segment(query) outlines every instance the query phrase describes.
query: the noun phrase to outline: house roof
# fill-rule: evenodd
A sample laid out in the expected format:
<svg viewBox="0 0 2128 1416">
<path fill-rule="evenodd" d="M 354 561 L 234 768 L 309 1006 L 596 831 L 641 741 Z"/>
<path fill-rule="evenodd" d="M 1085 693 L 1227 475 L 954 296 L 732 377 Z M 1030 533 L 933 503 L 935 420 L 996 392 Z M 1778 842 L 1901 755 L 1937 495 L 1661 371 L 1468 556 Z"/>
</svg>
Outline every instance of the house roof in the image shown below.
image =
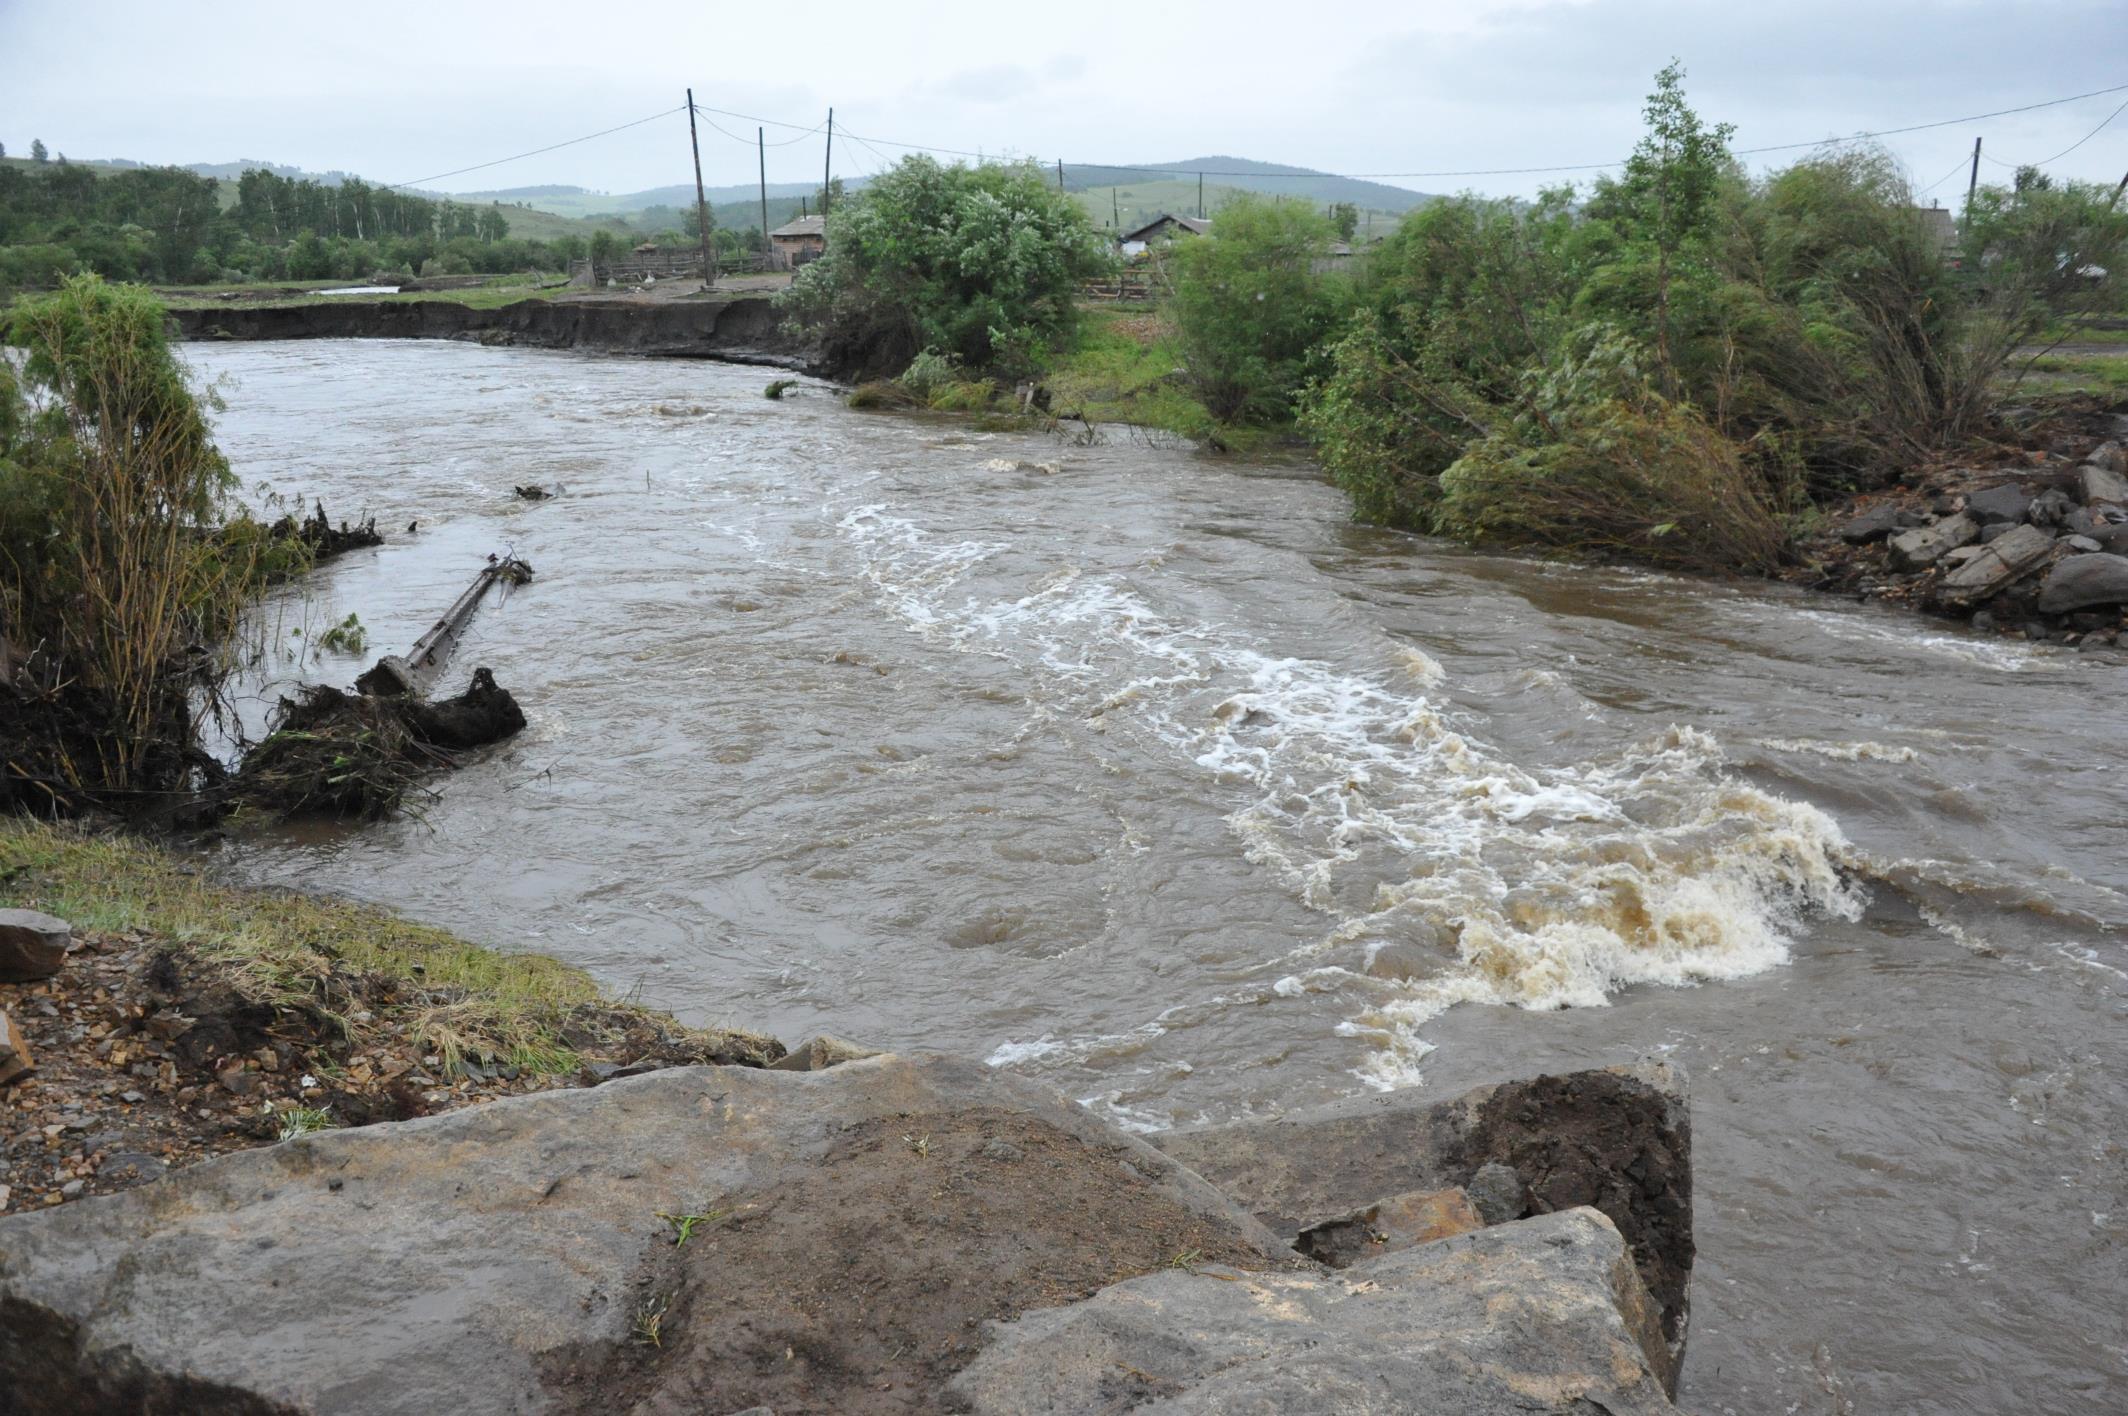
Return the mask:
<svg viewBox="0 0 2128 1416">
<path fill-rule="evenodd" d="M 1163 213 L 1139 227 L 1124 233 L 1116 239 L 1125 242 L 1142 240 L 1155 233 L 1165 225 L 1174 225 L 1195 234 L 1207 234 L 1212 223 L 1208 220 Z"/>
<path fill-rule="evenodd" d="M 825 217 L 816 214 L 797 218 L 775 229 L 769 233 L 771 237 L 825 236 Z"/>
</svg>

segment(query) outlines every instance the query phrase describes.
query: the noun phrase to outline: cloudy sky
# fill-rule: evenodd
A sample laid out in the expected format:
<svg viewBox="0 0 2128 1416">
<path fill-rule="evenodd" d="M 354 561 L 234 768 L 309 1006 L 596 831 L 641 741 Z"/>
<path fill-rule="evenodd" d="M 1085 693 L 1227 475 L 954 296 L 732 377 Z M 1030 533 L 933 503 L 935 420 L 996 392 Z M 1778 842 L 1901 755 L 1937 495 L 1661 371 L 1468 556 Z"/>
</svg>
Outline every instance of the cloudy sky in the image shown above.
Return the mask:
<svg viewBox="0 0 2128 1416">
<path fill-rule="evenodd" d="M 836 107 L 838 173 L 868 172 L 910 144 L 1091 163 L 1151 163 L 1221 153 L 1349 173 L 1429 173 L 1606 163 L 1630 150 L 1651 73 L 1674 54 L 1688 66 L 1690 95 L 1705 116 L 1735 123 L 1738 148 L 1804 142 L 2015 107 L 2128 83 L 2128 0 L 1411 0 L 1331 6 L 1178 0 L 1031 6 L 939 0 L 917 6 L 843 3 L 451 3 L 309 6 L 243 0 L 0 0 L 0 139 L 17 155 L 36 137 L 72 156 L 184 162 L 253 158 L 406 183 L 677 108 L 690 84 L 699 104 L 794 123 L 769 130 L 772 180 L 817 178 L 821 138 L 801 134 Z M 689 180 L 684 116 L 677 112 L 626 131 L 426 185 L 460 191 L 558 182 L 622 192 Z M 1888 139 L 1918 185 L 1948 201 L 1960 193 L 1973 138 L 2006 163 L 2046 159 L 2086 137 L 2128 97 L 2127 92 Z M 2128 112 L 2049 168 L 2064 175 L 2114 181 L 2128 171 Z M 719 117 L 745 143 L 704 131 L 705 176 L 713 185 L 754 179 L 753 124 Z M 1414 189 L 1525 193 L 1556 176 L 1393 177 Z"/>
</svg>

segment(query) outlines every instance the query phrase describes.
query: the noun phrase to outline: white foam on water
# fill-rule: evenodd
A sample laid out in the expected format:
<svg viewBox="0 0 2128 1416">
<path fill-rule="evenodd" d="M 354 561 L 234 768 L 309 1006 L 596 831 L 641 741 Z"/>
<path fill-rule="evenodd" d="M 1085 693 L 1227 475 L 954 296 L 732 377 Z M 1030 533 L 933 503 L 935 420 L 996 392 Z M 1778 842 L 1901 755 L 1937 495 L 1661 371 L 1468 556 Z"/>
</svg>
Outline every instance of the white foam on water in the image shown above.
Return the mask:
<svg viewBox="0 0 2128 1416">
<path fill-rule="evenodd" d="M 1811 739 L 1766 738 L 1758 741 L 1758 746 L 1774 751 L 1812 754 L 1840 761 L 1879 761 L 1891 763 L 1909 763 L 1917 760 L 1918 754 L 1911 748 L 1903 746 L 1889 746 L 1871 741 L 1833 742 Z"/>
<path fill-rule="evenodd" d="M 1271 997 L 1348 990 L 1364 1000 L 1339 1030 L 1380 1044 L 1356 1074 L 1378 1088 L 1412 1084 L 1428 1047 L 1418 1029 L 1456 1002 L 1507 1004 L 1536 1009 L 1602 1005 L 1622 987 L 1742 978 L 1787 962 L 1789 938 L 1812 913 L 1858 918 L 1863 901 L 1846 838 L 1822 810 L 1766 793 L 1727 774 L 1720 746 L 1707 734 L 1679 726 L 1605 756 L 1563 767 L 1523 768 L 1424 693 L 1445 675 L 1423 652 L 1388 644 L 1373 671 L 1280 654 L 1215 625 L 1171 623 L 1121 579 L 1065 567 L 1008 600 L 974 595 L 962 582 L 1001 545 L 938 539 L 873 505 L 842 518 L 884 603 L 914 631 L 966 651 L 998 655 L 1050 676 L 1044 692 L 1069 700 L 1097 728 L 1119 723 L 1182 756 L 1244 798 L 1225 820 L 1249 860 L 1276 874 L 1303 902 L 1335 919 L 1328 943 L 1357 955 L 1399 941 L 1438 950 L 1446 967 L 1433 977 L 1400 981 L 1367 978 L 1333 965 L 1274 981 Z"/>
<path fill-rule="evenodd" d="M 2057 650 L 2018 641 L 1990 640 L 1974 635 L 1914 633 L 1910 630 L 1872 623 L 1851 615 L 1819 610 L 1798 610 L 1797 616 L 1820 626 L 1835 637 L 1858 643 L 1886 643 L 1910 650 L 1916 647 L 1950 660 L 1998 672 L 2063 671 L 2072 661 Z"/>
</svg>

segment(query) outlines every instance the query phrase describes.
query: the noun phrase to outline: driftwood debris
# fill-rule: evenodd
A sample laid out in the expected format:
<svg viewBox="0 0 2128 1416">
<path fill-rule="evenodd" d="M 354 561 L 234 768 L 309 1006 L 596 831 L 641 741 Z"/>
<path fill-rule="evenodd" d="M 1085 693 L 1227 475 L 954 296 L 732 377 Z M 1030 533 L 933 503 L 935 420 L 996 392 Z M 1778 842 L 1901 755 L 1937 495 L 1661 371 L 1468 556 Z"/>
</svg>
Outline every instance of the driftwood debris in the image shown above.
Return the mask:
<svg viewBox="0 0 2128 1416">
<path fill-rule="evenodd" d="M 231 788 L 237 799 L 286 814 L 309 813 L 377 817 L 390 814 L 427 773 L 456 767 L 459 753 L 507 738 L 526 726 L 521 708 L 485 667 L 475 668 L 467 691 L 453 698 L 429 702 L 420 691 L 449 655 L 481 600 L 494 584 L 521 585 L 532 580 L 531 566 L 514 557 L 491 557 L 473 581 L 404 656 L 387 655 L 358 679 L 354 693 L 323 685 L 308 686 L 280 704 L 271 733 L 247 754 Z"/>
<path fill-rule="evenodd" d="M 284 516 L 269 528 L 269 534 L 278 539 L 295 539 L 309 550 L 314 561 L 325 560 L 349 550 L 377 546 L 383 544 L 383 536 L 377 531 L 374 516 L 355 526 L 343 521 L 337 528 L 333 526 L 320 500 L 310 516 L 299 522 L 291 515 Z"/>
<path fill-rule="evenodd" d="M 415 691 L 425 676 L 440 668 L 489 588 L 498 583 L 519 587 L 534 578 L 530 564 L 515 557 L 498 558 L 491 555 L 486 566 L 437 621 L 417 639 L 405 656 L 385 655 L 355 682 L 363 693 L 381 696 L 403 695 Z"/>
</svg>

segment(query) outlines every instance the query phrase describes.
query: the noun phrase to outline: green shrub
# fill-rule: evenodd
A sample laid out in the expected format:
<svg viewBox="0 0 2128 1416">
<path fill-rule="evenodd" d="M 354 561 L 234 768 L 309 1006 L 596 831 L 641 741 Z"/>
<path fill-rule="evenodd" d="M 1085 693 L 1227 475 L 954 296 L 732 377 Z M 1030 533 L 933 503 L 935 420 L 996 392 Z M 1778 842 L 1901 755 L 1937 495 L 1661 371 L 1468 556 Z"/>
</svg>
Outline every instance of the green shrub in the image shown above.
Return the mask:
<svg viewBox="0 0 2128 1416">
<path fill-rule="evenodd" d="M 1014 377 L 1039 365 L 1046 352 L 1063 345 L 1075 322 L 1078 287 L 1111 266 L 1107 244 L 1080 205 L 1029 163 L 945 166 L 926 156 L 911 156 L 832 209 L 827 226 L 827 250 L 779 298 L 796 323 L 819 334 L 828 366 L 848 376 L 898 373 L 926 349 L 966 367 Z"/>
<path fill-rule="evenodd" d="M 927 348 L 917 355 L 899 377 L 899 382 L 918 399 L 929 401 L 935 391 L 960 379 L 958 357 Z"/>
<path fill-rule="evenodd" d="M 1785 541 L 1778 507 L 1759 473 L 1744 463 L 1738 448 L 1689 406 L 1665 400 L 1641 369 L 1649 360 L 1623 336 L 1597 334 L 1585 356 L 1531 379 L 1530 417 L 1512 422 L 1474 444 L 1441 475 L 1431 523 L 1440 531 L 1466 540 L 1540 546 L 1569 554 L 1616 556 L 1674 569 L 1699 572 L 1763 572 L 1777 563 Z"/>
<path fill-rule="evenodd" d="M 6 725 L 12 748 L 0 781 L 0 799 L 18 782 L 34 784 L 33 802 L 57 810 L 111 792 L 138 806 L 138 795 L 171 790 L 199 767 L 198 715 L 213 698 L 227 665 L 217 655 L 262 582 L 261 549 L 269 539 L 242 517 L 233 532 L 224 519 L 232 478 L 183 369 L 168 346 L 163 307 L 143 288 L 109 285 L 94 275 L 69 278 L 57 291 L 16 307 L 5 340 L 25 350 L 20 376 L 0 360 L 0 625 L 15 643 L 38 654 L 31 667 L 48 688 L 37 711 Z"/>
<path fill-rule="evenodd" d="M 935 385 L 928 396 L 928 406 L 934 410 L 950 412 L 980 412 L 992 408 L 998 399 L 999 391 L 995 383 L 979 380 L 955 380 Z"/>
<path fill-rule="evenodd" d="M 1349 282 L 1324 270 L 1336 228 L 1308 203 L 1240 194 L 1223 204 L 1209 235 L 1176 243 L 1164 258 L 1172 286 L 1170 309 L 1183 359 L 1207 409 L 1222 421 L 1279 421 L 1287 418 L 1313 358 L 1344 316 Z"/>
</svg>

